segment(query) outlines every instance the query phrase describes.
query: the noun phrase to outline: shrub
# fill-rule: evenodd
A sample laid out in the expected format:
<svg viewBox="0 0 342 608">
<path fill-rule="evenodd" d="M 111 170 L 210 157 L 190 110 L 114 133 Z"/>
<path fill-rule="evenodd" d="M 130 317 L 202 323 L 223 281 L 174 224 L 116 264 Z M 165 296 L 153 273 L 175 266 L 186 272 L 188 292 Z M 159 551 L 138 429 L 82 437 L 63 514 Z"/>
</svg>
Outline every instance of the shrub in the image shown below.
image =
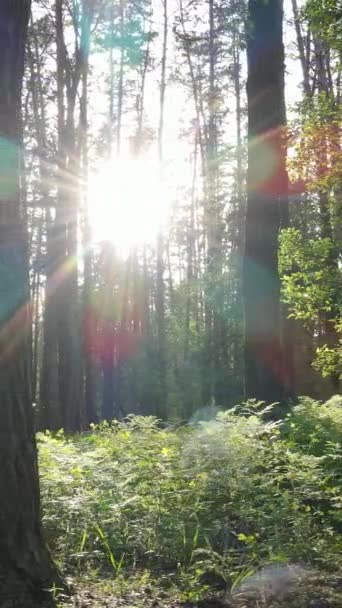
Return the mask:
<svg viewBox="0 0 342 608">
<path fill-rule="evenodd" d="M 124 423 L 103 424 L 89 433 L 69 438 L 62 434 L 39 434 L 40 466 L 45 528 L 51 548 L 64 569 L 113 571 L 115 575 L 132 568 L 174 571 L 193 585 L 198 582 L 220 581 L 229 586 L 244 572 L 252 571 L 259 566 L 281 561 L 304 562 L 334 569 L 341 558 L 341 539 L 336 533 L 341 523 L 338 515 L 341 456 L 338 446 L 342 425 L 340 405 L 319 404 L 303 398 L 283 423 L 265 422 L 263 409 L 255 402 L 220 414 L 213 420 L 183 427 L 162 429 L 155 418 L 131 417 Z"/>
</svg>

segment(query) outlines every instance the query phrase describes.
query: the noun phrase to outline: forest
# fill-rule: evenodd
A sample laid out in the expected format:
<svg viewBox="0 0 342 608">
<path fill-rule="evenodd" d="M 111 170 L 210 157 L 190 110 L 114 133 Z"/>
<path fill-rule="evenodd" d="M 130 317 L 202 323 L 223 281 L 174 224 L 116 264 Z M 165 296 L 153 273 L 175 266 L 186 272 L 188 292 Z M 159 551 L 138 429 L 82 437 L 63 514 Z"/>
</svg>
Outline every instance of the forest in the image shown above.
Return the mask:
<svg viewBox="0 0 342 608">
<path fill-rule="evenodd" d="M 342 608 L 342 8 L 338 0 L 0 0 L 0 608 L 216 608 Z"/>
</svg>

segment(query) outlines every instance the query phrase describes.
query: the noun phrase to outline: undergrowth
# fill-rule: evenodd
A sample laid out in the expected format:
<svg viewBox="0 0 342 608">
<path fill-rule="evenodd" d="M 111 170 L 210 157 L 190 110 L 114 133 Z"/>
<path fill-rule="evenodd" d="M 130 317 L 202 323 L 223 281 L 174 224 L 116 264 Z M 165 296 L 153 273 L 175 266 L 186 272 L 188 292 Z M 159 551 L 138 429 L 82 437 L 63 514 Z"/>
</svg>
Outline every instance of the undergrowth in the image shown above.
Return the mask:
<svg viewBox="0 0 342 608">
<path fill-rule="evenodd" d="M 96 577 L 109 575 L 119 581 L 136 572 L 145 577 L 156 576 L 170 584 L 174 580 L 187 597 L 196 597 L 209 588 L 235 588 L 262 566 L 283 563 L 294 563 L 322 571 L 335 572 L 342 566 L 342 503 L 341 490 L 342 468 L 342 399 L 337 397 L 323 405 L 303 397 L 282 422 L 266 421 L 268 414 L 262 404 L 251 402 L 219 414 L 210 422 L 163 428 L 154 417 L 130 417 L 124 422 L 100 425 L 89 432 L 67 438 L 62 432 L 52 435 L 48 433 L 38 435 L 45 532 L 52 552 L 64 572 Z"/>
</svg>

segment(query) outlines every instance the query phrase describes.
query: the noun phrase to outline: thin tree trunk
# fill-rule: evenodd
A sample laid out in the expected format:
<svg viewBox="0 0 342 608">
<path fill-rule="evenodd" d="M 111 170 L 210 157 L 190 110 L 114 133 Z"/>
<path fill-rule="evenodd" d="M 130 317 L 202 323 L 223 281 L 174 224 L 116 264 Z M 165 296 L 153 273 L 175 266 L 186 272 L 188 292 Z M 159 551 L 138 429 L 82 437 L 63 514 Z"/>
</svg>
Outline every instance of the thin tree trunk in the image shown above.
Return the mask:
<svg viewBox="0 0 342 608">
<path fill-rule="evenodd" d="M 150 58 L 150 47 L 152 28 L 152 19 L 150 23 L 149 35 L 145 52 L 144 57 L 143 67 L 141 77 L 141 82 L 140 91 L 137 98 L 137 132 L 135 146 L 135 153 L 138 157 L 142 148 L 143 140 L 143 122 L 144 118 L 145 98 L 145 91 L 146 79 Z"/>
<path fill-rule="evenodd" d="M 206 173 L 205 178 L 207 193 L 205 200 L 204 217 L 207 242 L 207 254 L 205 288 L 204 298 L 205 302 L 205 328 L 206 340 L 203 376 L 203 398 L 205 403 L 209 403 L 213 399 L 221 403 L 223 398 L 222 373 L 222 349 L 225 330 L 220 318 L 222 303 L 220 284 L 222 265 L 222 245 L 220 233 L 220 213 L 218 201 L 218 167 L 217 144 L 217 103 L 216 72 L 217 56 L 214 5 L 214 0 L 209 0 L 209 88 L 208 111 L 208 131 L 206 155 Z"/>
<path fill-rule="evenodd" d="M 196 308 L 197 304 L 194 292 L 197 287 L 194 283 L 194 252 L 195 230 L 195 200 L 196 192 L 197 170 L 197 161 L 198 139 L 196 135 L 193 157 L 193 169 L 190 206 L 190 215 L 187 233 L 187 266 L 186 289 L 185 323 L 184 332 L 184 361 L 186 362 L 189 356 L 190 336 L 190 327 L 193 299 Z"/>
<path fill-rule="evenodd" d="M 236 313 L 235 325 L 233 339 L 233 374 L 235 379 L 242 378 L 241 387 L 244 394 L 244 374 L 241 347 L 241 330 L 243 323 L 243 306 L 241 286 L 242 270 L 242 259 L 244 247 L 244 230 L 243 230 L 245 214 L 245 197 L 242 142 L 242 114 L 241 91 L 241 82 L 240 37 L 235 35 L 233 52 L 234 62 L 234 90 L 236 106 L 235 108 L 236 116 L 236 203 L 234 211 L 235 218 L 235 232 L 232 243 L 237 279 L 237 285 L 235 288 L 235 300 L 234 304 Z"/>
<path fill-rule="evenodd" d="M 125 51 L 124 44 L 125 46 L 124 37 L 124 18 L 125 20 L 124 11 L 124 0 L 119 0 L 120 26 L 120 64 L 119 71 L 118 94 L 118 100 L 117 121 L 116 144 L 116 153 L 118 157 L 120 156 L 121 148 L 122 115 L 123 111 L 123 97 L 124 91 L 123 87 L 124 77 L 124 65 Z"/>
<path fill-rule="evenodd" d="M 95 322 L 91 299 L 92 293 L 92 280 L 93 255 L 91 245 L 91 228 L 89 222 L 88 195 L 88 85 L 89 63 L 91 11 L 88 0 L 83 0 L 82 10 L 81 43 L 80 47 L 82 55 L 81 76 L 82 92 L 80 102 L 80 153 L 82 160 L 82 175 L 81 186 L 83 201 L 83 239 L 84 261 L 83 308 L 84 330 L 83 340 L 85 384 L 85 406 L 87 423 L 98 423 L 98 418 L 96 407 L 96 372 L 94 364 L 94 343 L 95 337 L 93 329 Z"/>
<path fill-rule="evenodd" d="M 102 353 L 103 389 L 103 418 L 111 421 L 114 417 L 115 388 L 116 380 L 114 369 L 116 367 L 117 359 L 115 351 L 116 333 L 116 328 L 115 323 L 112 317 L 114 307 L 113 302 L 114 276 L 115 271 L 114 262 L 114 250 L 110 243 L 105 243 L 103 250 L 103 280 L 101 309 Z"/>
<path fill-rule="evenodd" d="M 319 95 L 324 96 L 328 99 L 333 99 L 333 91 L 329 83 L 329 71 L 328 67 L 329 59 L 325 45 L 319 39 L 314 39 L 315 58 L 317 82 L 317 88 Z M 321 238 L 330 240 L 334 246 L 334 238 L 331 209 L 331 205 L 327 189 L 324 185 L 318 190 L 320 218 Z M 339 341 L 339 337 L 336 331 L 335 326 L 339 313 L 338 308 L 334 307 L 330 310 L 322 313 L 322 333 L 320 342 L 327 345 L 333 349 Z M 319 151 L 319 157 L 317 157 L 317 172 L 319 175 L 322 166 L 324 171 L 329 166 L 328 149 L 328 142 L 323 129 L 323 134 L 320 142 Z M 337 272 L 339 263 L 338 258 L 338 251 L 339 243 L 336 247 L 332 247 L 329 259 L 329 265 L 332 270 Z M 334 391 L 338 392 L 340 387 L 340 382 L 339 373 L 331 374 L 332 383 Z M 326 122 L 326 117 L 322 116 L 321 121 Z"/>
<path fill-rule="evenodd" d="M 114 1 L 112 0 L 110 8 L 109 16 L 110 20 L 110 37 L 109 60 L 109 89 L 108 93 L 109 101 L 108 129 L 107 146 L 107 154 L 109 159 L 111 157 L 113 138 L 114 107 L 114 48 L 113 44 L 114 34 Z"/>
<path fill-rule="evenodd" d="M 46 278 L 43 323 L 43 349 L 40 378 L 39 405 L 40 427 L 45 428 L 59 429 L 61 425 L 58 390 L 58 359 L 57 336 L 57 312 L 54 300 L 47 296 L 53 292 L 53 270 L 50 263 L 54 255 L 54 245 L 53 221 L 50 217 L 50 204 L 48 180 L 48 148 L 46 130 L 46 123 L 45 102 L 42 87 L 42 82 L 39 44 L 37 38 L 35 26 L 31 18 L 31 25 L 33 45 L 33 51 L 28 44 L 27 55 L 31 73 L 33 109 L 37 145 L 39 150 L 40 198 L 40 204 L 42 208 L 42 214 L 41 223 L 45 220 L 46 228 L 46 257 L 47 261 L 45 265 Z M 33 379 L 34 397 L 36 393 L 38 366 L 38 357 L 36 356 L 34 362 L 34 374 Z M 37 340 L 39 334 L 35 333 Z"/>
<path fill-rule="evenodd" d="M 305 51 L 305 47 L 302 32 L 299 13 L 298 7 L 297 0 L 292 0 L 292 7 L 294 19 L 294 23 L 296 32 L 297 44 L 302 71 L 303 77 L 303 83 L 304 91 L 305 95 L 310 95 L 309 63 Z"/>
<path fill-rule="evenodd" d="M 157 401 L 156 415 L 161 418 L 165 417 L 165 411 L 164 402 L 166 405 L 167 397 L 166 362 L 165 323 L 165 296 L 164 273 L 164 239 L 161 226 L 159 228 L 157 239 L 157 271 L 156 304 L 157 329 L 158 341 L 159 375 L 159 394 Z M 159 110 L 158 143 L 158 151 L 160 170 L 160 179 L 163 179 L 163 143 L 164 125 L 165 103 L 166 81 L 167 46 L 168 42 L 168 0 L 163 0 L 163 39 L 161 69 L 160 95 Z"/>
<path fill-rule="evenodd" d="M 79 195 L 79 161 L 76 144 L 75 113 L 76 100 L 81 74 L 81 57 L 76 42 L 75 51 L 75 64 L 72 69 L 68 60 L 63 27 L 63 0 L 56 0 L 57 83 L 58 129 L 58 156 L 59 166 L 56 222 L 57 232 L 56 255 L 57 272 L 60 276 L 60 284 L 54 294 L 57 300 L 58 318 L 59 381 L 60 404 L 62 411 L 62 422 L 65 429 L 71 431 L 79 430 L 81 425 L 81 413 L 83 406 L 81 355 L 81 328 L 79 310 L 78 272 L 77 257 L 77 238 Z M 66 100 L 66 108 L 64 108 L 64 96 Z"/>
<path fill-rule="evenodd" d="M 146 338 L 150 337 L 151 330 L 150 325 L 151 325 L 150 314 L 150 285 L 148 268 L 147 257 L 146 244 L 143 247 L 143 292 L 142 297 L 143 303 L 142 326 L 142 333 Z"/>
<path fill-rule="evenodd" d="M 58 395 L 57 328 L 57 314 L 55 303 L 47 294 L 51 294 L 53 279 L 50 264 L 53 254 L 54 243 L 50 241 L 53 237 L 52 222 L 50 218 L 50 204 L 48 180 L 48 149 L 46 129 L 45 101 L 42 89 L 42 82 L 40 56 L 40 50 L 35 27 L 31 16 L 31 25 L 33 49 L 28 44 L 27 49 L 27 56 L 30 69 L 32 85 L 32 103 L 37 144 L 39 151 L 39 163 L 40 185 L 39 191 L 42 210 L 41 223 L 45 220 L 46 226 L 46 260 L 45 268 L 46 276 L 45 297 L 43 321 L 43 352 L 40 377 L 39 404 L 40 426 L 44 428 L 60 428 L 61 424 Z M 33 397 L 36 402 L 36 397 L 38 377 L 38 354 L 34 357 L 33 376 Z M 38 326 L 35 325 L 34 353 L 38 345 Z M 43 226 L 41 225 L 39 242 L 41 242 Z M 37 310 L 36 312 L 37 324 L 39 318 Z M 37 292 L 37 304 L 40 296 Z M 40 251 L 37 254 L 39 260 Z"/>
<path fill-rule="evenodd" d="M 40 277 L 39 272 L 35 272 L 33 280 L 34 288 L 32 291 L 32 296 L 33 330 L 33 334 L 32 355 L 33 359 L 32 364 L 32 399 L 33 403 L 37 403 L 38 370 L 39 372 L 39 345 L 40 323 Z"/>
</svg>

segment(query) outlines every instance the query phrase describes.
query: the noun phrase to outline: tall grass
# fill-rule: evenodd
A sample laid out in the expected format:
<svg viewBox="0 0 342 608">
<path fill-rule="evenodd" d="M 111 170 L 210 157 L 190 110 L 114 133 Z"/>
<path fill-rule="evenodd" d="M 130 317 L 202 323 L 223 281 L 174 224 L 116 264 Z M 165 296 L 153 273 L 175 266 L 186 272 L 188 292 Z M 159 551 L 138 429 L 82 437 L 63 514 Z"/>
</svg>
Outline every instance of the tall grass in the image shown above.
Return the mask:
<svg viewBox="0 0 342 608">
<path fill-rule="evenodd" d="M 161 428 L 154 417 L 130 417 L 123 423 L 104 424 L 83 435 L 67 437 L 61 432 L 53 436 L 47 433 L 38 436 L 45 531 L 53 554 L 65 571 L 94 571 L 117 575 L 128 570 L 143 568 L 158 572 L 173 572 L 194 584 L 220 581 L 229 586 L 262 565 L 283 562 L 305 563 L 332 570 L 341 566 L 342 545 L 341 540 L 341 461 L 342 409 L 340 403 L 322 404 L 304 398 L 283 422 L 265 422 L 262 405 L 251 403 L 220 414 L 214 420 L 178 428 Z"/>
</svg>

